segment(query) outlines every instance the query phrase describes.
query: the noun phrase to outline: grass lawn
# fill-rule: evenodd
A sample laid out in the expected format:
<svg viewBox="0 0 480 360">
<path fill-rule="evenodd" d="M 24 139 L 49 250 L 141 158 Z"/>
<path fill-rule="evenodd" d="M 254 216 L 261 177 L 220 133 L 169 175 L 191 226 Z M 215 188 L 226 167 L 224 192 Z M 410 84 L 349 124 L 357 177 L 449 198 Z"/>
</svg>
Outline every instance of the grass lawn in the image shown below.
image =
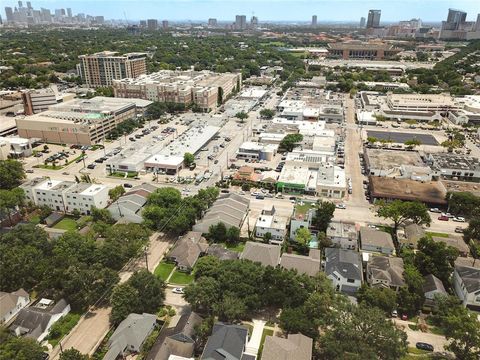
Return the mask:
<svg viewBox="0 0 480 360">
<path fill-rule="evenodd" d="M 113 177 L 125 178 L 125 173 L 126 172 L 115 172 L 109 175 Z M 126 178 L 133 178 L 138 176 L 138 173 L 136 172 L 127 172 L 127 176 Z"/>
<path fill-rule="evenodd" d="M 430 352 L 424 350 L 418 349 L 415 347 L 408 347 L 408 353 L 410 354 L 421 355 L 426 354 L 430 354 Z"/>
<path fill-rule="evenodd" d="M 448 238 L 449 236 L 450 235 L 446 233 L 436 232 L 426 232 L 426 236 L 427 235 L 434 237 L 441 237 Z"/>
<path fill-rule="evenodd" d="M 30 218 L 30 222 L 36 225 L 39 224 L 40 224 L 41 220 L 39 215 L 36 215 Z"/>
<path fill-rule="evenodd" d="M 173 270 L 175 266 L 173 263 L 160 262 L 159 264 L 154 271 L 154 275 L 161 279 L 165 281 Z"/>
<path fill-rule="evenodd" d="M 305 203 L 305 201 L 303 205 L 300 205 L 296 204 L 295 207 L 295 214 L 297 215 L 301 215 L 305 216 L 308 210 L 313 208 L 312 203 Z"/>
<path fill-rule="evenodd" d="M 259 348 L 258 355 L 257 359 L 260 360 L 261 358 L 262 353 L 265 340 L 266 336 L 269 335 L 273 335 L 273 330 L 271 329 L 264 329 L 262 335 L 260 346 Z"/>
<path fill-rule="evenodd" d="M 174 271 L 169 281 L 169 283 L 181 285 L 187 285 L 194 281 L 193 280 L 193 275 L 178 271 Z"/>
<path fill-rule="evenodd" d="M 245 243 L 243 242 L 238 242 L 240 243 L 232 244 L 227 244 L 229 243 L 224 244 L 227 249 L 237 252 L 242 252 L 245 246 Z"/>
<path fill-rule="evenodd" d="M 52 228 L 65 230 L 69 231 L 73 231 L 77 229 L 77 224 L 75 219 L 69 217 L 65 217 L 56 224 Z"/>
<path fill-rule="evenodd" d="M 50 331 L 48 338 L 50 344 L 54 347 L 58 344 L 61 339 L 70 332 L 73 327 L 77 324 L 81 316 L 80 314 L 73 313 L 69 313 L 53 325 Z"/>
</svg>

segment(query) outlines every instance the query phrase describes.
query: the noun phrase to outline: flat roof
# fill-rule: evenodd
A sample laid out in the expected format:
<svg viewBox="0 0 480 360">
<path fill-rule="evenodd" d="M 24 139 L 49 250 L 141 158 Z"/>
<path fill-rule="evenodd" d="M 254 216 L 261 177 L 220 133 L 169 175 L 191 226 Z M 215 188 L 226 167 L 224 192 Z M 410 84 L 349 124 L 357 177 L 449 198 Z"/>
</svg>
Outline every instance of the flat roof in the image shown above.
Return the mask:
<svg viewBox="0 0 480 360">
<path fill-rule="evenodd" d="M 428 104 L 428 105 L 449 106 L 453 106 L 454 104 L 453 98 L 451 95 L 443 94 L 398 94 L 388 93 L 387 96 L 387 100 L 393 103 L 398 104 L 404 106 L 420 106 Z"/>
<path fill-rule="evenodd" d="M 38 184 L 34 185 L 36 190 L 51 190 L 55 187 L 63 182 L 64 181 L 51 179 L 46 179 L 46 181 L 44 181 Z"/>
<path fill-rule="evenodd" d="M 278 181 L 280 183 L 299 184 L 306 185 L 308 181 L 310 172 L 308 164 L 294 163 L 286 163 L 281 172 L 279 176 Z"/>
<path fill-rule="evenodd" d="M 420 201 L 429 204 L 435 204 L 442 205 L 446 204 L 445 195 L 446 197 L 446 190 L 442 183 L 437 181 L 421 182 L 408 179 L 397 179 L 381 177 L 369 176 L 370 189 L 373 197 L 381 198 L 407 200 L 408 201 Z"/>
<path fill-rule="evenodd" d="M 381 149 L 376 149 L 368 148 L 365 150 L 366 160 L 371 170 L 372 169 L 383 169 L 385 170 L 403 165 L 416 166 L 422 167 L 427 165 L 423 161 L 418 152 L 414 151 L 387 150 Z"/>
<path fill-rule="evenodd" d="M 240 93 L 239 97 L 244 98 L 250 98 L 259 99 L 263 97 L 267 92 L 267 90 L 265 90 L 262 88 L 246 88 Z"/>
<path fill-rule="evenodd" d="M 404 144 L 406 141 L 415 139 L 420 141 L 422 145 L 430 145 L 434 146 L 439 145 L 438 141 L 432 135 L 428 134 L 417 133 L 397 132 L 389 131 L 367 130 L 367 136 L 376 138 L 380 140 L 388 140 L 393 142 L 398 143 Z"/>
<path fill-rule="evenodd" d="M 465 170 L 476 171 L 480 170 L 480 159 L 470 156 L 448 153 L 433 153 L 428 155 L 430 159 L 431 157 L 434 161 L 433 167 L 438 170 L 446 169 Z"/>
<path fill-rule="evenodd" d="M 171 144 L 167 145 L 164 149 L 159 152 L 159 155 L 168 156 L 180 156 L 183 158 L 184 154 L 188 152 L 188 153 L 195 154 L 213 137 L 218 133 L 220 129 L 219 127 L 202 124 L 203 125 L 197 125 L 192 127 L 176 138 Z"/>
</svg>

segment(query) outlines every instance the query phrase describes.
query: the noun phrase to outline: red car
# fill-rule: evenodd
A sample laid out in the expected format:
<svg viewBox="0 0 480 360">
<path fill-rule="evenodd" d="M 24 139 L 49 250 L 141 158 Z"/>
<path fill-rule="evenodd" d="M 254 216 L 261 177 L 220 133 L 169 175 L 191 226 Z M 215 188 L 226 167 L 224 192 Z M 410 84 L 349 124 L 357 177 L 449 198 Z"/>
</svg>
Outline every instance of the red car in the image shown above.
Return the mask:
<svg viewBox="0 0 480 360">
<path fill-rule="evenodd" d="M 438 220 L 445 221 L 449 221 L 449 217 L 445 216 L 440 216 L 439 215 Z"/>
</svg>

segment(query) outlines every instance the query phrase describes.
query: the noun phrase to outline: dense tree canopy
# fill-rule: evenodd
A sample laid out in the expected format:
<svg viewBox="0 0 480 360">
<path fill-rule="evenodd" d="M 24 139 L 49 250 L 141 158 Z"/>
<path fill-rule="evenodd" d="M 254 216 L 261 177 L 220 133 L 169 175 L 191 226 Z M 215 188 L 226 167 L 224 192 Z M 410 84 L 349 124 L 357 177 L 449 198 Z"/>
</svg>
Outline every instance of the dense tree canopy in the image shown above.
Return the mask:
<svg viewBox="0 0 480 360">
<path fill-rule="evenodd" d="M 280 148 L 290 152 L 291 151 L 293 150 L 296 145 L 297 144 L 303 140 L 303 135 L 301 134 L 287 134 L 282 140 L 279 145 Z"/>
<path fill-rule="evenodd" d="M 377 215 L 384 218 L 389 219 L 394 223 L 393 233 L 396 234 L 399 226 L 404 224 L 408 221 L 421 225 L 422 224 L 430 225 L 431 219 L 427 207 L 423 203 L 397 200 L 389 202 L 381 202 L 377 210 Z"/>
<path fill-rule="evenodd" d="M 0 160 L 0 189 L 9 190 L 19 186 L 25 177 L 25 173 L 22 165 L 19 161 L 13 160 Z"/>
<path fill-rule="evenodd" d="M 321 232 L 326 233 L 328 226 L 330 222 L 333 217 L 335 209 L 335 204 L 331 202 L 327 201 L 323 201 L 319 200 L 316 207 L 316 212 L 313 221 L 313 225 L 317 230 Z"/>
</svg>

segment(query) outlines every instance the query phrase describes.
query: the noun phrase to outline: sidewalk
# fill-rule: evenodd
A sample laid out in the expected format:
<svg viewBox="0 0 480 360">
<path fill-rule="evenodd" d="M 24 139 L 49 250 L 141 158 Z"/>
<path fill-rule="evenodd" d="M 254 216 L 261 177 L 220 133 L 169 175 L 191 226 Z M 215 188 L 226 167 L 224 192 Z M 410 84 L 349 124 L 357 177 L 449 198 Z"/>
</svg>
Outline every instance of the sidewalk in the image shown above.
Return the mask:
<svg viewBox="0 0 480 360">
<path fill-rule="evenodd" d="M 266 324 L 266 322 L 262 320 L 255 320 L 254 318 L 253 322 L 253 326 L 254 326 L 250 340 L 246 346 L 246 353 L 249 354 L 256 356 L 258 353 L 261 343 L 263 331 Z"/>
</svg>

